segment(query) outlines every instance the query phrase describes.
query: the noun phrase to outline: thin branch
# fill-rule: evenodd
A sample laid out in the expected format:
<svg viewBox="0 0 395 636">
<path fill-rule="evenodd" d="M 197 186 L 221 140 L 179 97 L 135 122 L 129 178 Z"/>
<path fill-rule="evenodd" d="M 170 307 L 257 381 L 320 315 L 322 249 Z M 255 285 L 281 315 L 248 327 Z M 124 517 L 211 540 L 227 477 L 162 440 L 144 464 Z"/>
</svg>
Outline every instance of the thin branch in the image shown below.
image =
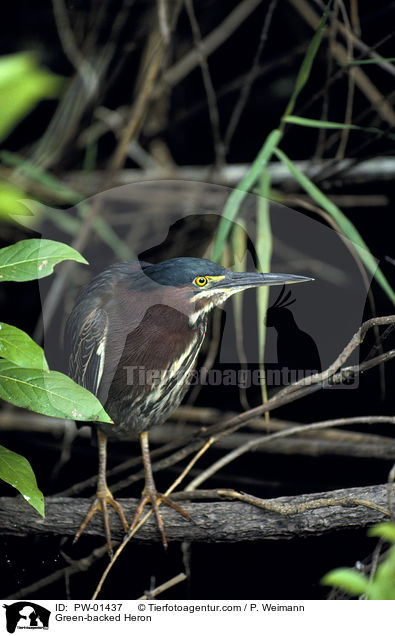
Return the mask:
<svg viewBox="0 0 395 636">
<path fill-rule="evenodd" d="M 187 578 L 186 574 L 180 573 L 166 582 L 162 584 L 154 589 L 147 592 L 142 596 L 137 599 L 139 600 L 149 600 L 155 598 L 164 592 L 178 584 L 185 581 Z"/>
<path fill-rule="evenodd" d="M 127 123 L 122 133 L 121 139 L 109 164 L 108 169 L 105 186 L 108 187 L 112 184 L 115 174 L 122 166 L 127 156 L 130 143 L 136 138 L 139 130 L 146 115 L 147 107 L 152 98 L 153 91 L 157 78 L 162 67 L 164 56 L 163 56 L 165 44 L 160 36 L 157 41 L 152 44 L 152 54 L 147 67 L 144 71 L 142 86 L 131 108 Z"/>
<path fill-rule="evenodd" d="M 347 418 L 317 422 L 297 426 L 273 433 L 255 438 L 236 448 L 215 462 L 193 480 L 186 488 L 187 491 L 194 490 L 224 467 L 246 453 L 270 442 L 274 440 L 291 436 L 297 433 L 303 433 L 330 428 L 334 426 L 345 426 L 357 423 L 374 423 L 369 417 L 365 418 Z M 390 417 L 385 422 L 395 424 L 395 418 Z"/>
<path fill-rule="evenodd" d="M 323 372 L 302 379 L 277 392 L 267 403 L 258 406 L 246 412 L 233 417 L 211 428 L 211 434 L 215 433 L 219 430 L 235 430 L 250 420 L 260 415 L 268 410 L 272 410 L 289 402 L 307 395 L 320 388 L 323 388 L 331 377 L 333 382 L 341 382 L 345 375 L 358 372 L 362 367 L 362 365 L 355 365 L 336 374 L 336 372 L 363 340 L 368 330 L 376 325 L 393 324 L 395 321 L 395 315 L 377 318 L 373 318 L 365 322 L 355 334 L 350 341 L 332 364 Z M 370 361 L 363 363 L 365 370 L 382 362 L 382 356 L 379 356 Z M 386 359 L 390 359 L 395 356 L 395 351 L 385 353 Z"/>
<path fill-rule="evenodd" d="M 208 57 L 222 44 L 229 38 L 232 34 L 248 17 L 260 4 L 262 0 L 242 0 L 228 15 L 219 26 L 214 29 L 211 33 L 202 40 L 202 46 L 206 57 Z M 155 89 L 154 96 L 157 97 L 168 87 L 172 87 L 176 85 L 194 69 L 199 63 L 199 52 L 194 48 L 164 73 L 162 80 Z"/>
<path fill-rule="evenodd" d="M 352 73 L 349 73 L 347 79 L 348 83 L 346 105 L 344 123 L 348 125 L 352 123 L 352 117 L 355 83 Z M 347 55 L 349 59 L 349 63 L 353 61 L 353 44 L 351 36 L 351 26 L 349 22 L 347 12 L 343 1 L 339 0 L 340 8 L 343 16 L 344 22 L 347 26 L 346 37 L 347 51 Z M 336 160 L 338 161 L 344 158 L 347 143 L 349 136 L 350 130 L 346 128 L 341 130 L 340 141 L 336 154 Z"/>
<path fill-rule="evenodd" d="M 336 20 L 336 26 L 343 36 L 351 39 L 355 47 L 361 51 L 364 55 L 368 55 L 370 58 L 375 59 L 380 67 L 391 75 L 395 75 L 395 65 L 381 58 L 383 57 L 377 53 L 373 48 L 367 45 L 356 36 L 349 27 L 338 20 Z M 288 0 L 291 5 L 298 11 L 309 25 L 315 30 L 317 29 L 320 22 L 320 17 L 308 3 L 306 0 Z M 320 1 L 321 8 L 323 11 L 326 5 Z M 388 37 L 393 37 L 395 33 L 390 33 Z"/>
<path fill-rule="evenodd" d="M 159 22 L 161 35 L 165 44 L 168 44 L 170 39 L 170 28 L 168 20 L 168 11 L 167 0 L 157 0 L 158 12 L 158 20 Z"/>
<path fill-rule="evenodd" d="M 67 579 L 74 574 L 86 571 L 98 560 L 107 554 L 108 549 L 106 544 L 95 549 L 87 556 L 75 561 L 71 561 L 69 565 L 60 569 L 28 586 L 24 587 L 7 597 L 5 597 L 5 600 L 13 600 L 24 599 L 32 597 L 34 593 L 54 583 L 64 577 Z M 25 510 L 25 508 L 21 513 L 22 517 Z M 0 500 L 0 508 L 1 506 L 1 498 Z"/>
<path fill-rule="evenodd" d="M 215 161 L 216 167 L 222 163 L 223 153 L 223 144 L 221 139 L 219 114 L 215 90 L 212 81 L 205 50 L 203 44 L 199 25 L 195 13 L 193 5 L 193 0 L 185 0 L 185 5 L 191 25 L 192 29 L 194 43 L 199 57 L 199 64 L 201 68 L 204 86 L 206 93 L 210 120 L 214 144 L 215 155 L 216 159 Z"/>
<path fill-rule="evenodd" d="M 246 76 L 237 102 L 231 115 L 229 123 L 224 136 L 224 157 L 227 154 L 231 141 L 236 129 L 243 111 L 247 102 L 252 86 L 259 73 L 259 61 L 268 36 L 269 29 L 271 24 L 274 11 L 279 0 L 271 0 L 265 16 L 265 18 L 257 49 L 252 63 L 251 68 Z"/>
<path fill-rule="evenodd" d="M 70 24 L 65 4 L 63 0 L 52 0 L 54 14 L 58 35 L 65 53 L 69 60 L 73 65 L 77 72 L 81 75 L 88 98 L 95 94 L 97 89 L 99 77 L 95 69 L 83 55 L 78 48 Z"/>
</svg>

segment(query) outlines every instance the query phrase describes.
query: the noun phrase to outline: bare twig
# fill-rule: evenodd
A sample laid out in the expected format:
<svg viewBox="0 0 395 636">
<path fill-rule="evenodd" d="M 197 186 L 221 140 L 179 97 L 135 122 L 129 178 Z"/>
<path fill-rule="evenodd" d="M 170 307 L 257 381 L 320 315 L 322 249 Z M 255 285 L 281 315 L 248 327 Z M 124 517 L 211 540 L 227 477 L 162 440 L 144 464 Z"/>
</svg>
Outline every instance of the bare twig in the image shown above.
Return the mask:
<svg viewBox="0 0 395 636">
<path fill-rule="evenodd" d="M 242 113 L 246 104 L 253 84 L 259 72 L 259 62 L 268 34 L 274 11 L 276 7 L 278 0 L 271 0 L 264 21 L 257 49 L 250 69 L 242 86 L 239 98 L 232 112 L 229 123 L 224 136 L 224 147 L 223 151 L 225 157 L 229 149 L 231 141 L 240 119 Z"/>
<path fill-rule="evenodd" d="M 80 73 L 83 80 L 88 98 L 96 93 L 98 82 L 98 76 L 94 67 L 83 55 L 78 48 L 70 24 L 65 4 L 63 0 L 52 0 L 55 20 L 59 37 L 66 55 L 75 68 L 78 73 Z"/>
<path fill-rule="evenodd" d="M 294 435 L 297 433 L 303 433 L 330 428 L 334 426 L 343 426 L 358 423 L 373 423 L 369 416 L 366 418 L 347 418 L 323 421 L 307 424 L 297 426 L 273 433 L 255 438 L 236 448 L 215 462 L 199 475 L 187 486 L 186 491 L 194 490 L 221 469 L 249 451 L 274 440 Z M 385 422 L 395 424 L 395 418 L 389 417 Z"/>
<path fill-rule="evenodd" d="M 356 373 L 363 368 L 364 370 L 383 362 L 383 356 L 378 356 L 372 360 L 366 362 L 361 365 L 355 365 L 346 369 L 336 374 L 336 371 L 341 367 L 351 354 L 362 342 L 368 330 L 376 325 L 380 325 L 391 324 L 395 322 L 395 315 L 382 317 L 367 320 L 354 335 L 350 341 L 332 364 L 323 372 L 302 379 L 284 388 L 277 393 L 265 403 L 254 408 L 245 413 L 240 414 L 229 419 L 218 426 L 219 430 L 236 430 L 245 423 L 268 410 L 272 410 L 289 401 L 293 401 L 293 397 L 299 398 L 310 393 L 318 388 L 322 388 L 331 377 L 333 382 L 341 382 L 344 374 Z M 391 351 L 384 355 L 386 360 L 395 357 L 395 351 Z"/>
<path fill-rule="evenodd" d="M 168 44 L 170 39 L 170 28 L 168 20 L 168 11 L 167 0 L 157 0 L 158 12 L 158 19 L 160 27 L 160 31 L 165 44 Z"/>
<path fill-rule="evenodd" d="M 348 77 L 348 84 L 346 106 L 344 123 L 348 125 L 352 123 L 352 116 L 355 82 L 353 75 L 349 72 Z M 344 22 L 347 26 L 346 38 L 347 48 L 347 55 L 351 63 L 353 59 L 353 44 L 351 36 L 351 27 L 343 0 L 339 0 L 340 9 L 342 13 Z M 341 130 L 340 143 L 336 153 L 336 161 L 340 160 L 344 158 L 347 143 L 349 136 L 349 129 L 345 129 Z"/>
<path fill-rule="evenodd" d="M 338 20 L 336 20 L 338 30 L 343 34 L 343 36 L 351 39 L 354 46 L 358 49 L 365 55 L 367 55 L 371 58 L 376 60 L 378 65 L 392 75 L 395 75 L 395 67 L 392 63 L 382 59 L 382 57 L 373 49 L 360 40 L 355 33 L 353 33 L 349 26 L 344 24 Z M 318 28 L 320 20 L 320 17 L 308 3 L 306 0 L 288 0 L 314 30 Z M 323 11 L 325 7 L 324 2 L 319 2 Z M 388 37 L 393 37 L 395 33 L 390 33 Z"/>
<path fill-rule="evenodd" d="M 162 584 L 154 589 L 147 592 L 137 600 L 147 600 L 155 598 L 164 592 L 178 584 L 186 580 L 187 578 L 186 574 L 180 573 L 166 582 Z"/>
<path fill-rule="evenodd" d="M 260 4 L 262 0 L 242 0 L 228 15 L 219 26 L 214 29 L 211 33 L 202 40 L 202 45 L 206 58 L 212 53 L 231 36 L 233 32 L 237 29 Z M 199 63 L 199 52 L 194 48 L 187 54 L 164 73 L 162 80 L 155 89 L 154 96 L 158 97 L 162 91 L 177 84 L 193 70 Z"/>
<path fill-rule="evenodd" d="M 221 139 L 219 114 L 214 86 L 213 85 L 206 55 L 205 48 L 202 41 L 200 29 L 195 13 L 193 5 L 193 0 L 185 0 L 185 4 L 191 25 L 192 29 L 194 43 L 199 57 L 199 64 L 201 68 L 204 86 L 206 93 L 210 120 L 214 144 L 215 155 L 216 159 L 215 161 L 216 167 L 222 163 L 223 153 L 223 144 Z"/>
<path fill-rule="evenodd" d="M 362 69 L 358 67 L 347 67 L 348 61 L 347 52 L 344 46 L 338 42 L 334 41 L 332 48 L 333 54 L 340 65 L 344 66 L 352 76 L 355 83 L 374 107 L 380 114 L 381 118 L 391 126 L 395 125 L 395 113 L 391 106 L 380 93 Z M 313 29 L 317 29 L 320 22 L 320 17 L 308 3 L 306 0 L 288 0 L 290 3 Z M 360 44 L 359 40 L 354 36 L 353 41 L 356 46 Z M 395 70 L 394 65 L 391 65 L 391 75 Z M 338 22 L 339 29 L 343 26 Z M 342 74 L 335 74 L 336 78 Z M 384 67 L 388 70 L 387 66 Z"/>
<path fill-rule="evenodd" d="M 36 592 L 54 583 L 64 577 L 68 578 L 74 574 L 88 570 L 97 560 L 103 558 L 107 553 L 107 546 L 106 544 L 94 550 L 87 556 L 75 561 L 73 561 L 67 566 L 58 570 L 26 587 L 20 589 L 16 592 L 6 598 L 6 600 L 10 599 L 15 600 L 20 599 L 29 598 Z"/>
<path fill-rule="evenodd" d="M 107 187 L 111 185 L 115 174 L 122 166 L 128 152 L 128 148 L 132 140 L 137 136 L 147 111 L 147 106 L 151 99 L 156 80 L 162 67 L 165 43 L 161 38 L 154 33 L 152 36 L 152 53 L 147 68 L 144 69 L 143 82 L 138 94 L 131 108 L 127 124 L 122 133 L 122 137 L 110 162 L 108 168 L 106 183 Z"/>
</svg>

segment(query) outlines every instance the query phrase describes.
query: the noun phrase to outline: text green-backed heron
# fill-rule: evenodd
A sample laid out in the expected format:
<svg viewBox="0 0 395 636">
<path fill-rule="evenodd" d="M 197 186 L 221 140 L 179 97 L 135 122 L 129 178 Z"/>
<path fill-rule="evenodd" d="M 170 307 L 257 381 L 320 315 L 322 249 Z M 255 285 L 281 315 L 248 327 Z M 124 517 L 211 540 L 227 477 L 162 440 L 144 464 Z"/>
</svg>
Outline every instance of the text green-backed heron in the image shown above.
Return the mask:
<svg viewBox="0 0 395 636">
<path fill-rule="evenodd" d="M 206 259 L 179 257 L 156 264 L 133 262 L 115 264 L 94 278 L 79 297 L 66 325 L 66 341 L 70 346 L 69 369 L 73 379 L 96 395 L 104 406 L 114 424 L 98 423 L 99 467 L 96 498 L 75 538 L 79 537 L 96 510 L 102 511 L 107 543 L 111 555 L 111 538 L 108 511 L 108 504 L 117 511 L 126 532 L 129 528 L 121 506 L 114 498 L 106 483 L 106 458 L 107 436 L 121 437 L 136 434 L 140 439 L 145 475 L 145 486 L 130 529 L 135 527 L 145 504 L 151 502 L 164 547 L 167 543 L 158 503 L 162 500 L 189 518 L 187 513 L 169 499 L 156 491 L 149 454 L 148 431 L 154 426 L 164 421 L 180 403 L 188 387 L 188 377 L 194 366 L 206 332 L 208 312 L 225 301 L 232 294 L 254 287 L 309 281 L 307 277 L 288 274 L 233 272 Z M 141 381 L 141 373 L 133 374 L 136 369 L 146 369 L 153 381 Z"/>
</svg>

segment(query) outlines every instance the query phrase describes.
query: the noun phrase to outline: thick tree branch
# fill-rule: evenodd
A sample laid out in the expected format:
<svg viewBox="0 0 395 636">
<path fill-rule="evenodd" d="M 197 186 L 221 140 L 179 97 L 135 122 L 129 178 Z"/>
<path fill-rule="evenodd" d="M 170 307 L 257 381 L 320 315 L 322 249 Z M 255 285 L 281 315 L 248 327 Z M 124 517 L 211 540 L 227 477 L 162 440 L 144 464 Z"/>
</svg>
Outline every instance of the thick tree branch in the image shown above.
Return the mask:
<svg viewBox="0 0 395 636">
<path fill-rule="evenodd" d="M 369 181 L 387 181 L 393 179 L 395 168 L 395 157 L 377 157 L 365 160 L 361 163 L 354 165 L 351 159 L 345 159 L 336 163 L 338 170 L 347 173 L 346 177 L 341 178 L 348 183 L 357 183 Z M 87 194 L 99 191 L 104 178 L 103 171 L 97 170 L 86 174 L 82 171 L 70 171 L 64 178 L 64 183 L 69 185 L 81 192 Z M 118 186 L 145 181 L 156 181 L 163 178 L 163 173 L 159 167 L 150 167 L 145 170 L 137 169 L 129 169 L 119 170 L 113 184 Z M 215 183 L 236 187 L 248 171 L 250 164 L 232 164 L 222 168 L 215 173 Z M 206 166 L 183 166 L 174 168 L 172 172 L 172 178 L 181 181 L 208 181 L 208 171 Z M 273 183 L 289 186 L 295 184 L 295 179 L 286 167 L 278 162 L 268 163 L 268 169 Z M 311 167 L 311 162 L 304 160 L 294 162 L 295 166 L 303 172 L 309 170 L 309 177 L 315 179 L 324 170 L 330 169 L 332 165 L 331 160 L 324 160 Z M 146 192 L 133 191 L 133 197 L 146 196 Z M 358 204 L 362 202 L 363 197 L 359 197 Z M 127 193 L 130 198 L 132 188 Z M 332 198 L 337 200 L 335 194 Z M 343 202 L 348 200 L 343 197 Z"/>
<path fill-rule="evenodd" d="M 174 499 L 212 498 L 219 497 L 237 499 L 242 501 L 216 501 L 183 504 L 193 521 L 189 522 L 167 506 L 161 507 L 167 535 L 169 541 L 237 542 L 243 540 L 281 539 L 322 534 L 336 529 L 359 528 L 371 525 L 387 518 L 387 484 L 374 486 L 352 488 L 326 492 L 264 500 L 230 490 L 202 491 L 173 494 Z M 46 498 L 46 518 L 42 520 L 35 511 L 19 498 L 0 498 L 0 533 L 17 536 L 50 534 L 74 536 L 89 506 L 89 500 L 54 497 Z M 155 522 L 151 516 L 135 536 L 137 540 L 152 542 L 159 540 Z M 102 519 L 96 514 L 84 533 L 104 537 Z M 137 501 L 132 499 L 120 499 L 128 519 L 132 518 Z M 118 540 L 122 539 L 123 534 L 119 520 L 114 514 L 111 520 L 113 537 Z"/>
</svg>

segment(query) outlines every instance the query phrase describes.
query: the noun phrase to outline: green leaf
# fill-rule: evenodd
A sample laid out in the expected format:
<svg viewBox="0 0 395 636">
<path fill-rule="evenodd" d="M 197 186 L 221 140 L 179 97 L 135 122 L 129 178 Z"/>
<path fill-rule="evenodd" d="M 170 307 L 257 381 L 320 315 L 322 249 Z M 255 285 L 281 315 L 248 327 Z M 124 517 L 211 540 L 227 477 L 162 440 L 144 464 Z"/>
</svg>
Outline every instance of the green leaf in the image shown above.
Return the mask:
<svg viewBox="0 0 395 636">
<path fill-rule="evenodd" d="M 395 62 L 395 57 L 381 58 L 383 57 L 376 57 L 378 58 L 374 58 L 355 60 L 351 61 L 341 66 L 353 66 L 371 64 L 378 64 L 384 62 Z"/>
<path fill-rule="evenodd" d="M 74 205 L 81 201 L 83 196 L 66 185 L 60 180 L 47 171 L 36 165 L 30 160 L 15 153 L 3 149 L 0 153 L 0 159 L 4 164 L 13 168 L 17 168 L 19 172 L 30 179 L 39 183 L 49 190 L 55 193 L 58 200 Z"/>
<path fill-rule="evenodd" d="M 356 228 L 343 213 L 306 175 L 301 172 L 285 154 L 280 149 L 276 148 L 274 152 L 279 159 L 286 165 L 295 178 L 307 193 L 327 212 L 347 238 L 352 241 L 362 261 L 378 282 L 393 303 L 395 302 L 395 293 L 379 268 L 375 259 Z"/>
<path fill-rule="evenodd" d="M 30 212 L 23 202 L 26 197 L 26 193 L 19 188 L 3 180 L 0 180 L 0 218 L 9 221 L 11 215 L 22 215 L 26 216 L 31 214 Z"/>
<path fill-rule="evenodd" d="M 333 122 L 317 120 L 291 115 L 283 118 L 283 122 L 298 125 L 305 127 L 310 127 L 322 129 L 336 129 L 357 130 L 371 134 L 384 135 L 389 138 L 395 140 L 395 135 L 386 133 L 386 132 L 374 127 L 363 127 L 352 124 L 346 124 L 338 122 Z"/>
<path fill-rule="evenodd" d="M 18 242 L 8 247 L 0 249 L 0 281 L 16 281 L 21 282 L 45 277 L 52 273 L 55 265 L 64 260 L 73 260 L 82 263 L 87 264 L 87 262 L 77 251 L 69 246 L 62 243 L 50 240 L 38 239 L 26 239 Z"/>
<path fill-rule="evenodd" d="M 93 421 L 112 422 L 99 401 L 94 395 L 64 374 L 54 371 L 47 372 L 19 367 L 5 360 L 0 360 L 0 398 L 17 406 L 50 416 L 59 418 L 72 419 L 80 421 Z"/>
<path fill-rule="evenodd" d="M 309 78 L 312 66 L 316 55 L 320 45 L 332 2 L 332 0 L 330 0 L 326 6 L 323 16 L 316 32 L 311 41 L 301 66 L 295 83 L 294 89 L 284 114 L 284 118 L 292 113 L 297 99 L 299 95 Z"/>
<path fill-rule="evenodd" d="M 370 536 L 380 537 L 385 541 L 395 544 L 395 523 L 389 522 L 385 522 L 378 524 L 369 529 L 368 534 Z"/>
<path fill-rule="evenodd" d="M 262 272 L 271 272 L 272 242 L 272 233 L 271 229 L 269 200 L 270 194 L 270 173 L 264 172 L 260 180 L 260 195 L 258 199 L 257 222 L 257 229 L 256 248 L 258 263 L 258 269 Z M 263 364 L 266 335 L 265 318 L 267 311 L 270 291 L 268 285 L 257 289 L 257 306 L 259 351 L 259 361 L 261 365 Z"/>
<path fill-rule="evenodd" d="M 275 129 L 270 133 L 248 172 L 236 188 L 232 191 L 225 205 L 220 223 L 218 228 L 213 250 L 212 259 L 217 262 L 220 258 L 224 246 L 233 221 L 237 215 L 241 204 L 247 193 L 253 186 L 270 159 L 274 150 L 280 141 L 283 133 L 279 130 Z"/>
<path fill-rule="evenodd" d="M 371 600 L 395 600 L 395 547 L 392 547 L 386 555 L 382 563 L 378 567 L 373 580 L 369 587 L 368 598 Z"/>
<path fill-rule="evenodd" d="M 0 358 L 4 358 L 18 365 L 26 368 L 37 369 L 48 371 L 48 366 L 45 357 L 43 349 L 37 344 L 23 331 L 13 326 L 0 322 Z"/>
<path fill-rule="evenodd" d="M 258 263 L 258 269 L 262 272 L 271 272 L 272 242 L 272 233 L 270 219 L 270 207 L 269 203 L 270 191 L 270 173 L 266 171 L 262 173 L 259 184 L 260 189 L 259 193 L 257 215 L 257 231 L 256 248 Z M 269 287 L 265 286 L 256 289 L 257 305 L 259 364 L 263 379 L 265 377 L 264 368 L 264 358 L 266 342 L 266 326 L 265 322 L 269 301 Z M 261 384 L 261 391 L 263 404 L 267 401 L 267 389 L 266 382 L 264 379 Z"/>
<path fill-rule="evenodd" d="M 44 517 L 44 501 L 42 492 L 38 489 L 35 476 L 30 464 L 27 459 L 20 455 L 11 451 L 0 445 L 0 478 L 18 490 L 22 495 L 26 501 L 38 511 L 40 515 Z"/>
<path fill-rule="evenodd" d="M 369 580 L 365 575 L 350 568 L 338 568 L 326 574 L 321 581 L 323 585 L 326 585 L 339 588 L 347 592 L 352 595 L 358 596 L 367 593 L 369 584 Z"/>
<path fill-rule="evenodd" d="M 61 78 L 44 69 L 40 68 L 33 53 L 25 52 L 10 55 L 0 58 L 0 109 L 1 113 L 0 126 L 0 142 L 4 139 L 13 129 L 35 106 L 42 99 L 56 97 L 59 93 L 63 82 Z"/>
</svg>

